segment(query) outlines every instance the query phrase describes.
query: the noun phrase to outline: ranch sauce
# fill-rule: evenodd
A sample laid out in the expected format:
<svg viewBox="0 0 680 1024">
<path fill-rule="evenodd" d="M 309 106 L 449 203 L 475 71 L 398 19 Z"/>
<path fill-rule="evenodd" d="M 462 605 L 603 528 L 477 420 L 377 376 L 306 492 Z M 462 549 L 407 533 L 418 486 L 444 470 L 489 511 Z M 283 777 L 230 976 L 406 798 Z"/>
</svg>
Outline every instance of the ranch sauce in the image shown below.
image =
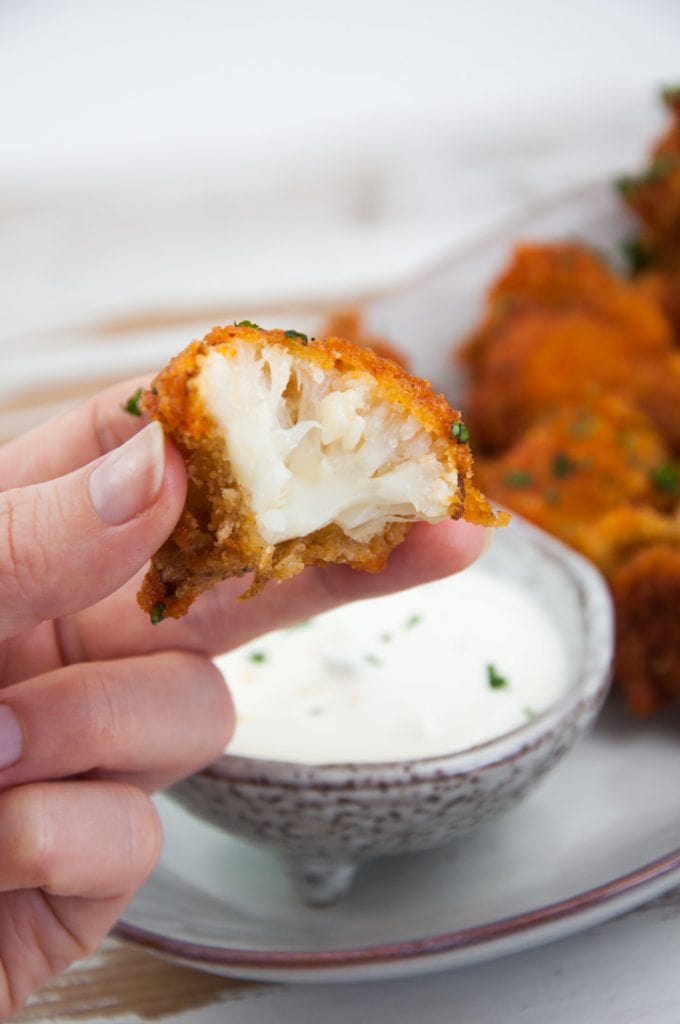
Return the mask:
<svg viewBox="0 0 680 1024">
<path fill-rule="evenodd" d="M 518 727 L 556 701 L 569 683 L 569 671 L 564 646 L 555 627 L 536 599 L 516 585 L 475 566 L 463 574 L 386 597 L 363 601 L 323 614 L 303 624 L 268 634 L 216 660 L 232 691 L 237 712 L 236 732 L 228 749 L 230 753 L 315 764 L 354 761 L 385 761 L 449 753 L 478 744 Z"/>
</svg>

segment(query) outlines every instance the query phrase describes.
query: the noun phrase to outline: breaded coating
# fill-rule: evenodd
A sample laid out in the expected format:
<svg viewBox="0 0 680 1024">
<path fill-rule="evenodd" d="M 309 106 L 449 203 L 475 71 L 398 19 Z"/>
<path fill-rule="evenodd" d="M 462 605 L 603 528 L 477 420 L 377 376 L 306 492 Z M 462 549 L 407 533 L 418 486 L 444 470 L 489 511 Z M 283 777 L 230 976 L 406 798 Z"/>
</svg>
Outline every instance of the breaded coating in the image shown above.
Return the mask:
<svg viewBox="0 0 680 1024">
<path fill-rule="evenodd" d="M 638 176 L 621 178 L 617 184 L 625 202 L 640 224 L 640 232 L 636 239 L 634 252 L 637 265 L 651 266 L 669 273 L 680 273 L 680 87 L 664 89 L 663 98 L 672 118 L 668 129 L 652 148 L 649 164 Z"/>
<path fill-rule="evenodd" d="M 673 449 L 680 450 L 680 357 L 674 349 L 668 324 L 665 337 L 635 334 L 583 312 L 569 310 L 562 312 L 538 308 L 525 310 L 508 321 L 477 366 L 470 385 L 466 406 L 470 430 L 480 447 L 493 451 L 503 450 L 523 430 L 549 415 L 566 403 L 587 401 L 607 393 L 619 395 L 645 412 L 657 425 Z"/>
<path fill-rule="evenodd" d="M 680 603 L 680 546 L 660 545 L 642 548 L 634 555 L 612 576 L 611 583 L 617 616 L 618 634 L 615 671 L 619 682 L 623 687 L 628 705 L 635 714 L 647 716 L 668 700 L 680 698 L 680 632 L 678 618 Z"/>
<path fill-rule="evenodd" d="M 337 310 L 328 316 L 320 334 L 325 337 L 337 337 L 370 348 L 380 356 L 391 359 L 408 371 L 410 368 L 410 362 L 407 356 L 385 337 L 372 334 L 366 330 L 363 323 L 361 311 L 357 306 Z"/>
<path fill-rule="evenodd" d="M 657 429 L 642 413 L 611 395 L 586 405 L 566 406 L 549 419 L 526 431 L 500 459 L 479 461 L 477 468 L 478 483 L 493 497 L 581 551 L 605 573 L 613 590 L 618 620 L 616 679 L 632 712 L 646 715 L 669 699 L 680 697 L 680 632 L 678 616 L 680 593 L 680 506 L 673 512 L 680 495 L 680 462 L 673 460 Z"/>
<path fill-rule="evenodd" d="M 624 563 L 641 550 L 660 545 L 680 548 L 680 505 L 676 505 L 675 509 L 666 514 L 648 506 L 622 506 L 602 516 L 589 529 L 583 528 L 579 540 L 580 549 L 611 579 Z"/>
<path fill-rule="evenodd" d="M 637 275 L 634 279 L 634 284 L 644 296 L 654 304 L 668 321 L 672 328 L 676 347 L 680 346 L 680 266 L 676 271 L 664 272 L 660 270 L 648 270 Z"/>
<path fill-rule="evenodd" d="M 202 341 L 193 342 L 160 373 L 143 397 L 143 405 L 173 439 L 186 460 L 189 483 L 186 504 L 175 531 L 154 557 L 139 595 L 140 605 L 156 619 L 182 616 L 199 593 L 225 577 L 253 574 L 246 596 L 255 595 L 268 580 L 283 580 L 300 572 L 306 565 L 339 562 L 374 573 L 381 570 L 414 521 L 462 517 L 491 527 L 505 521 L 472 485 L 472 458 L 461 417 L 426 383 L 369 349 L 333 337 L 313 343 L 297 331 L 265 331 L 247 322 L 214 330 Z"/>
<path fill-rule="evenodd" d="M 499 501 L 581 550 L 588 546 L 588 537 L 595 531 L 597 518 L 622 506 L 648 506 L 663 511 L 670 511 L 675 497 L 657 481 L 660 474 L 668 475 L 673 464 L 669 450 L 658 430 L 647 417 L 624 401 L 613 396 L 604 396 L 586 403 L 566 405 L 552 416 L 519 435 L 515 443 L 498 459 L 478 461 L 477 478 L 481 487 Z"/>
<path fill-rule="evenodd" d="M 502 344 L 509 321 L 527 311 L 552 311 L 559 314 L 572 313 L 583 314 L 591 321 L 601 323 L 637 338 L 642 349 L 654 351 L 668 347 L 669 331 L 665 317 L 660 314 L 656 297 L 651 301 L 633 284 L 612 272 L 596 251 L 581 243 L 571 242 L 523 243 L 516 247 L 510 264 L 491 287 L 482 319 L 456 356 L 474 370 L 497 342 Z"/>
<path fill-rule="evenodd" d="M 471 380 L 466 412 L 478 447 L 493 452 L 504 450 L 519 430 L 526 429 L 568 403 L 588 401 L 602 394 L 613 393 L 626 398 L 653 419 L 672 448 L 680 451 L 680 355 L 674 347 L 674 332 L 663 307 L 670 299 L 657 283 L 652 290 L 615 274 L 594 251 L 578 243 L 520 244 L 509 265 L 491 289 L 481 324 L 469 335 L 461 356 Z"/>
</svg>

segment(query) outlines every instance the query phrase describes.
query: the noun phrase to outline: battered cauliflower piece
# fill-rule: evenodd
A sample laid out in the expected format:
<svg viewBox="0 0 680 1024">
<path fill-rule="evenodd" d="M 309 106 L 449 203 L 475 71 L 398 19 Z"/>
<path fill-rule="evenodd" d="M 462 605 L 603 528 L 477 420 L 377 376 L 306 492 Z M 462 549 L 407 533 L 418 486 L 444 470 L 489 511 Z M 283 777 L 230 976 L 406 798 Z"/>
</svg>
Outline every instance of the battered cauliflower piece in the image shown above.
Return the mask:
<svg viewBox="0 0 680 1024">
<path fill-rule="evenodd" d="M 652 148 L 648 165 L 639 176 L 621 178 L 618 183 L 619 189 L 626 203 L 640 225 L 639 235 L 634 239 L 636 262 L 673 274 L 680 272 L 680 86 L 664 89 L 663 99 L 671 115 L 671 121 L 667 130 Z"/>
<path fill-rule="evenodd" d="M 371 572 L 382 570 L 393 547 L 403 540 L 414 520 L 435 523 L 451 516 L 490 526 L 505 522 L 471 484 L 472 460 L 465 427 L 457 413 L 425 383 L 370 350 L 336 338 L 312 343 L 298 331 L 265 331 L 247 322 L 213 330 L 203 341 L 192 343 L 156 377 L 142 404 L 174 440 L 187 462 L 189 486 L 185 508 L 175 531 L 153 558 L 138 599 L 153 620 L 183 615 L 198 594 L 223 578 L 252 573 L 252 582 L 244 596 L 256 594 L 269 579 L 282 580 L 301 572 L 305 565 L 341 562 Z"/>
<path fill-rule="evenodd" d="M 344 339 L 372 349 L 376 354 L 390 359 L 399 364 L 406 370 L 410 370 L 410 364 L 407 356 L 385 337 L 372 334 L 365 328 L 360 309 L 356 306 L 337 310 L 328 316 L 323 328 L 324 336 L 340 337 Z"/>
<path fill-rule="evenodd" d="M 578 405 L 566 405 L 553 415 L 530 428 L 499 458 L 479 462 L 477 473 L 481 486 L 496 500 L 572 545 L 591 554 L 590 539 L 599 535 L 598 524 L 600 517 L 621 507 L 651 507 L 667 513 L 674 503 L 674 494 L 655 483 L 661 474 L 662 484 L 668 474 L 674 478 L 676 465 L 658 430 L 645 415 L 613 394 Z"/>
<path fill-rule="evenodd" d="M 637 286 L 613 272 L 596 251 L 579 242 L 545 242 L 541 243 L 523 243 L 516 246 L 509 264 L 490 288 L 482 320 L 469 335 L 464 345 L 456 350 L 455 357 L 474 372 L 485 360 L 495 345 L 502 344 L 509 322 L 528 312 L 544 311 L 561 315 L 576 313 L 596 323 L 608 325 L 611 329 L 633 336 L 642 352 L 668 348 L 671 339 L 668 325 L 656 299 L 643 294 Z"/>
<path fill-rule="evenodd" d="M 641 716 L 650 714 L 663 704 L 680 698 L 680 635 L 677 611 L 680 601 L 680 547 L 661 544 L 641 549 L 612 576 L 611 583 L 617 616 L 618 634 L 616 657 L 616 673 L 631 712 Z"/>
</svg>

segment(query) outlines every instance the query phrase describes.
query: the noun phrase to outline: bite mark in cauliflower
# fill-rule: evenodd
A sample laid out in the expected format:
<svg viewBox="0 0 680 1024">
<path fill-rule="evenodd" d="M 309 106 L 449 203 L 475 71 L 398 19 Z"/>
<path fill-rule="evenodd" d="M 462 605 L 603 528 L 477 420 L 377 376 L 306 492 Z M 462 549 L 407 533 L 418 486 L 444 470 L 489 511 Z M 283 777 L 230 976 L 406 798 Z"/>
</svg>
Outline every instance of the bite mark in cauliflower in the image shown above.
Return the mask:
<svg viewBox="0 0 680 1024">
<path fill-rule="evenodd" d="M 160 373 L 142 401 L 186 456 L 190 486 L 183 515 L 171 537 L 155 555 L 138 599 L 147 612 L 161 604 L 165 615 L 181 616 L 198 593 L 224 577 L 254 573 L 249 595 L 258 591 L 268 579 L 285 579 L 301 571 L 305 565 L 340 561 L 371 572 L 383 569 L 391 549 L 404 538 L 412 521 L 463 517 L 492 526 L 499 522 L 482 495 L 471 486 L 472 460 L 469 448 L 451 429 L 461 419 L 429 385 L 367 349 L 333 338 L 307 345 L 302 336 L 241 325 L 214 329 L 203 342 L 194 342 Z"/>
</svg>

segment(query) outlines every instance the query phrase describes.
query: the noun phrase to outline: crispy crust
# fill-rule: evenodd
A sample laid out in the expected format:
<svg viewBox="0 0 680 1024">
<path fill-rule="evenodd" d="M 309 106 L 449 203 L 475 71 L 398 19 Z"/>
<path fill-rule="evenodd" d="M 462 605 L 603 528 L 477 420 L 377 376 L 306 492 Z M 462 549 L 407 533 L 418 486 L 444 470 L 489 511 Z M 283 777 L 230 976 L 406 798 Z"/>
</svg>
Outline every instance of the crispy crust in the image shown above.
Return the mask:
<svg viewBox="0 0 680 1024">
<path fill-rule="evenodd" d="M 637 242 L 648 264 L 671 274 L 680 273 L 680 91 L 673 89 L 667 92 L 664 98 L 671 115 L 671 121 L 667 130 L 656 142 L 650 151 L 650 161 L 641 174 L 635 177 L 621 179 L 620 186 L 624 200 L 640 224 L 640 230 Z"/>
<path fill-rule="evenodd" d="M 480 369 L 496 344 L 504 345 L 504 337 L 510 323 L 527 312 L 550 311 L 559 315 L 574 313 L 634 337 L 639 349 L 655 351 L 660 346 L 665 349 L 670 342 L 668 325 L 654 298 L 645 294 L 638 286 L 613 273 L 594 250 L 581 243 L 569 242 L 523 243 L 516 246 L 511 262 L 490 288 L 482 320 L 470 334 L 462 347 L 456 350 L 456 357 L 473 370 Z"/>
<path fill-rule="evenodd" d="M 666 700 L 680 698 L 680 631 L 678 627 L 678 609 L 680 605 L 680 547 L 657 545 L 639 551 L 612 576 L 612 589 L 616 607 L 619 632 L 616 659 L 616 673 L 625 690 L 627 703 L 632 711 L 639 715 L 649 715 Z"/>
<path fill-rule="evenodd" d="M 242 326 L 213 329 L 203 341 L 193 342 L 161 371 L 141 400 L 144 407 L 163 427 L 185 457 L 188 473 L 188 492 L 185 507 L 174 532 L 154 557 L 137 599 L 147 613 L 162 604 L 162 614 L 176 618 L 184 614 L 198 594 L 223 578 L 253 573 L 252 582 L 243 596 L 254 596 L 269 579 L 283 580 L 301 571 L 305 565 L 338 562 L 373 573 L 384 568 L 391 550 L 406 537 L 410 524 L 392 523 L 365 544 L 351 539 L 335 523 L 308 535 L 268 546 L 259 534 L 248 501 L 233 476 L 220 433 L 204 408 L 194 382 L 206 354 L 214 348 L 228 356 L 235 348 L 236 340 L 260 346 L 265 342 L 286 348 L 297 359 L 307 359 L 326 371 L 369 374 L 377 381 L 381 399 L 405 408 L 427 430 L 439 458 L 460 474 L 461 485 L 449 510 L 452 518 L 463 518 L 488 526 L 501 525 L 507 517 L 493 512 L 486 500 L 472 485 L 472 457 L 469 447 L 451 438 L 452 425 L 460 421 L 460 415 L 424 381 L 409 375 L 401 366 L 367 348 L 336 338 L 309 343 L 295 333 Z"/>
<path fill-rule="evenodd" d="M 653 473 L 657 467 L 670 461 L 670 453 L 659 432 L 646 416 L 618 397 L 608 395 L 588 402 L 566 405 L 551 417 L 531 427 L 498 459 L 480 461 L 476 470 L 480 485 L 496 499 L 577 548 L 592 555 L 591 537 L 599 535 L 598 518 L 622 507 L 645 506 L 667 512 L 672 509 L 673 497 L 653 484 Z"/>
<path fill-rule="evenodd" d="M 327 317 L 322 334 L 326 337 L 338 337 L 371 349 L 379 356 L 390 359 L 398 364 L 408 371 L 411 367 L 408 358 L 405 354 L 386 338 L 371 334 L 366 330 L 362 321 L 362 314 L 358 307 L 349 307 L 336 311 Z"/>
<path fill-rule="evenodd" d="M 516 248 L 510 264 L 491 287 L 482 319 L 453 358 L 463 363 L 472 381 L 465 413 L 479 449 L 494 457 L 481 464 L 478 478 L 491 495 L 579 548 L 604 571 L 612 587 L 618 612 L 617 677 L 632 711 L 644 715 L 670 699 L 680 699 L 680 633 L 677 616 L 680 599 L 680 414 L 680 166 L 680 87 L 663 93 L 672 118 L 668 129 L 652 148 L 648 166 L 640 175 L 619 180 L 621 195 L 638 222 L 638 231 L 625 245 L 633 277 L 613 272 L 594 250 L 575 242 L 522 244 Z M 591 409 L 593 436 L 585 436 L 573 414 L 576 408 Z"/>
</svg>

